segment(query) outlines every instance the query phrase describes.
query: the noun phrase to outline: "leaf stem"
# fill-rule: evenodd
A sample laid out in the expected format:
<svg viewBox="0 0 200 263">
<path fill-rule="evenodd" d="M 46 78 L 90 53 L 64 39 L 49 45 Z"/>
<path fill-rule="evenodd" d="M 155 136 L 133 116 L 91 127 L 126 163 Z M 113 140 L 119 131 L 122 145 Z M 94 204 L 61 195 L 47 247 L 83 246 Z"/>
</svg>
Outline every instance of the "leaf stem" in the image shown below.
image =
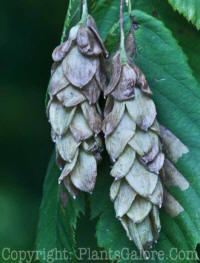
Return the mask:
<svg viewBox="0 0 200 263">
<path fill-rule="evenodd" d="M 82 15 L 80 23 L 85 24 L 88 16 L 88 11 L 87 0 L 82 0 Z"/>
<path fill-rule="evenodd" d="M 132 9 L 132 5 L 131 0 L 127 0 L 127 3 L 129 16 L 131 16 Z"/>
<path fill-rule="evenodd" d="M 132 9 L 132 5 L 131 0 L 127 0 L 128 2 L 128 12 L 131 23 L 129 34 L 133 35 L 132 36 L 132 42 L 134 49 L 134 50 L 132 55 L 136 56 L 134 57 L 137 58 L 137 53 L 135 41 L 135 37 L 134 30 L 138 29 L 138 24 L 135 22 L 133 13 Z"/>
<path fill-rule="evenodd" d="M 127 63 L 127 59 L 125 47 L 125 40 L 124 25 L 123 9 L 124 4 L 124 0 L 120 0 L 120 52 L 121 58 L 123 63 L 125 64 Z"/>
</svg>

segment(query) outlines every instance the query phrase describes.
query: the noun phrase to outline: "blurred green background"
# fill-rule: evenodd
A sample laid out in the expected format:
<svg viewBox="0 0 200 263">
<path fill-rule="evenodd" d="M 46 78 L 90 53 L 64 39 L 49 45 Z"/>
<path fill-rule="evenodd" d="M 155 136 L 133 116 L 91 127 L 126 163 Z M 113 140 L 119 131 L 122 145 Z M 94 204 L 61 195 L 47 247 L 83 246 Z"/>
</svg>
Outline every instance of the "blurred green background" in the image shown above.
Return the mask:
<svg viewBox="0 0 200 263">
<path fill-rule="evenodd" d="M 0 10 L 0 51 L 1 55 L 0 86 L 1 90 L 0 103 L 0 132 L 1 152 L 0 211 L 0 248 L 7 247 L 18 249 L 29 249 L 34 247 L 39 209 L 42 193 L 42 187 L 47 165 L 53 146 L 50 139 L 50 128 L 46 119 L 44 101 L 45 95 L 50 73 L 51 59 L 51 54 L 54 47 L 59 43 L 68 1 L 64 0 L 24 0 L 10 1 L 2 0 Z"/>
</svg>

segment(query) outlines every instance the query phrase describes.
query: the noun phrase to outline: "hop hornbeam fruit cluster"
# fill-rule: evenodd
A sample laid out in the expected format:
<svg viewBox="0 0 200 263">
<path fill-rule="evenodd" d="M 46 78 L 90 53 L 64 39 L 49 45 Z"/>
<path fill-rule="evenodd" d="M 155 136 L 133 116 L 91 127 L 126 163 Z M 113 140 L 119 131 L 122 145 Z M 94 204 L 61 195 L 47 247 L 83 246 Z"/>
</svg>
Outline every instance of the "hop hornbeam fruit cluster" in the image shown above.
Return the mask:
<svg viewBox="0 0 200 263">
<path fill-rule="evenodd" d="M 120 52 L 117 52 L 112 59 L 113 68 L 110 83 L 105 91 L 105 95 L 110 94 L 110 98 L 108 99 L 105 111 L 105 117 L 103 125 L 103 129 L 105 136 L 106 149 L 114 163 L 111 173 L 115 180 L 111 187 L 110 195 L 113 202 L 116 213 L 127 233 L 128 237 L 136 243 L 137 247 L 141 250 L 154 240 L 157 240 L 161 228 L 158 209 L 162 206 L 163 198 L 163 189 L 162 184 L 158 175 L 164 163 L 164 156 L 159 138 L 159 126 L 156 120 L 156 109 L 154 104 L 150 97 L 151 92 L 144 76 L 136 66 L 135 64 L 129 65 L 128 63 L 123 65 L 121 62 Z"/>
<path fill-rule="evenodd" d="M 121 222 L 130 240 L 132 240 L 145 257 L 145 249 L 151 246 L 153 242 L 157 242 L 161 228 L 159 209 L 163 206 L 170 216 L 177 216 L 184 208 L 165 190 L 174 184 L 184 190 L 188 188 L 189 184 L 173 165 L 188 149 L 169 131 L 158 123 L 156 119 L 157 114 L 155 105 L 151 97 L 152 93 L 144 75 L 132 60 L 131 56 L 135 49 L 133 32 L 128 35 L 125 49 L 121 7 L 121 40 L 120 50 L 113 55 L 111 60 L 112 68 L 109 86 L 104 85 L 106 80 L 103 60 L 107 53 L 98 33 L 94 19 L 89 15 L 82 21 L 70 30 L 68 40 L 57 47 L 53 52 L 52 56 L 54 61 L 49 88 L 50 99 L 48 105 L 47 112 L 52 130 L 52 138 L 56 145 L 57 163 L 62 171 L 58 181 L 64 184 L 69 193 L 75 198 L 79 190 L 92 193 L 95 185 L 97 174 L 97 164 L 101 159 L 101 153 L 103 149 L 103 143 L 99 134 L 103 130 L 106 149 L 113 164 L 111 175 L 115 179 L 110 190 L 110 197 L 114 204 L 116 216 Z M 98 103 L 101 92 L 107 97 L 103 117 Z M 170 160 L 165 157 L 164 150 Z"/>
<path fill-rule="evenodd" d="M 166 159 L 162 148 L 164 143 L 166 151 L 173 161 L 178 161 L 176 160 L 189 150 L 170 132 L 163 127 L 159 125 L 156 119 L 157 114 L 155 105 L 151 98 L 152 93 L 144 75 L 131 59 L 130 56 L 125 63 L 118 50 L 112 58 L 112 71 L 109 85 L 105 90 L 105 95 L 108 95 L 104 113 L 103 130 L 105 137 L 105 142 L 107 151 L 114 165 L 111 171 L 111 175 L 115 178 L 110 190 L 110 197 L 114 204 L 116 216 L 120 221 L 126 232 L 129 239 L 134 241 L 139 250 L 145 255 L 145 249 L 151 247 L 153 242 L 157 242 L 161 228 L 159 213 L 159 208 L 161 208 L 164 201 L 166 209 L 171 216 L 177 215 L 183 209 L 180 205 L 164 188 L 163 182 L 167 182 L 166 176 L 172 179 L 168 181 L 177 180 L 177 170 L 170 161 Z M 179 178 L 182 183 L 188 186 L 187 182 L 179 172 Z"/>
<path fill-rule="evenodd" d="M 60 45 L 54 50 L 52 55 L 54 62 L 52 69 L 52 76 L 50 82 L 49 90 L 50 100 L 48 106 L 48 115 L 52 130 L 52 138 L 56 145 L 57 163 L 62 171 L 58 182 L 63 182 L 68 191 L 76 198 L 78 190 L 91 193 L 94 189 L 97 173 L 97 163 L 101 158 L 100 154 L 102 150 L 102 142 L 99 134 L 102 128 L 102 118 L 98 103 L 100 92 L 104 89 L 105 81 L 105 77 L 101 67 L 102 60 L 106 53 L 104 46 L 98 34 L 95 22 L 91 16 L 88 16 L 85 23 L 80 23 L 73 27 L 70 31 L 68 40 Z"/>
</svg>

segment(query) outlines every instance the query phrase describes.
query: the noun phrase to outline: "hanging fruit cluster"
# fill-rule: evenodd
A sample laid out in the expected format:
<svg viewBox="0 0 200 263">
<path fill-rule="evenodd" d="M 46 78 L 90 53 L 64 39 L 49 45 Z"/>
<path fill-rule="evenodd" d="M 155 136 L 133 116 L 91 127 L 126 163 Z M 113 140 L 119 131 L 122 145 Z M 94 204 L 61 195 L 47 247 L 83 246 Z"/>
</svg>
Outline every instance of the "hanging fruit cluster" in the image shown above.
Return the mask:
<svg viewBox="0 0 200 263">
<path fill-rule="evenodd" d="M 153 242 L 157 242 L 161 228 L 161 224 L 159 216 L 159 209 L 163 206 L 172 217 L 184 209 L 166 190 L 172 181 L 178 180 L 187 184 L 186 180 L 176 169 L 172 162 L 176 162 L 188 149 L 169 131 L 158 123 L 156 107 L 152 99 L 152 92 L 143 73 L 134 62 L 132 58 L 135 51 L 133 27 L 125 40 L 123 21 L 123 0 L 120 1 L 120 31 L 121 37 L 119 49 L 112 55 L 110 80 L 107 86 L 104 65 L 104 60 L 108 55 L 100 37 L 94 20 L 87 12 L 87 2 L 83 0 L 83 13 L 81 21 L 71 29 L 67 40 L 55 49 L 52 56 L 54 61 L 49 90 L 50 98 L 47 111 L 52 130 L 52 138 L 56 145 L 57 163 L 62 171 L 59 180 L 74 197 L 81 191 L 92 193 L 95 186 L 97 174 L 97 163 L 102 160 L 101 155 L 104 143 L 113 165 L 110 174 L 115 179 L 110 189 L 110 198 L 114 203 L 115 215 L 121 222 L 130 240 L 134 242 L 145 257 L 145 249 L 151 246 Z M 104 108 L 99 107 L 99 101 L 101 92 L 105 95 L 106 101 Z M 171 161 L 166 158 L 164 152 L 165 152 Z"/>
</svg>

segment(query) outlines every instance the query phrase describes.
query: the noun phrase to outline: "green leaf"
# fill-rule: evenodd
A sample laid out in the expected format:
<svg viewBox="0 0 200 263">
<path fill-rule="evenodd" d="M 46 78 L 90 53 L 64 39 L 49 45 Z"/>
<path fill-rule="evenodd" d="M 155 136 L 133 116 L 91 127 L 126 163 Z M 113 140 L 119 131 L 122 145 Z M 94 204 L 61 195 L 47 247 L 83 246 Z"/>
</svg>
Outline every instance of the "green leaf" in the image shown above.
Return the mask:
<svg viewBox="0 0 200 263">
<path fill-rule="evenodd" d="M 65 41 L 67 36 L 68 36 L 69 32 L 71 28 L 72 27 L 80 20 L 81 14 L 81 1 L 75 0 L 70 0 L 69 2 L 68 9 L 65 20 L 64 24 L 63 31 L 61 39 L 61 43 Z"/>
<path fill-rule="evenodd" d="M 147 1 L 145 0 L 141 0 L 136 2 L 136 9 L 139 9 L 153 15 L 158 19 L 164 22 L 165 26 L 171 30 L 174 36 L 182 48 L 188 59 L 188 62 L 192 70 L 194 75 L 200 84 L 200 62 L 199 64 L 200 56 L 200 35 L 196 28 L 185 20 L 183 17 L 176 12 L 174 12 L 171 6 L 167 1 L 159 0 L 151 0 Z"/>
<path fill-rule="evenodd" d="M 66 207 L 65 209 L 62 205 L 61 206 L 59 188 L 58 183 L 59 171 L 55 163 L 55 154 L 53 154 L 48 167 L 47 173 L 44 184 L 43 194 L 43 198 L 40 210 L 40 214 L 38 228 L 36 247 L 38 251 L 45 249 L 47 254 L 49 250 L 54 252 L 55 248 L 62 251 L 65 249 L 68 251 L 68 255 L 71 260 L 67 260 L 66 262 L 76 262 L 75 259 L 76 254 L 75 251 L 76 244 L 75 239 L 75 231 L 77 223 L 80 213 L 84 213 L 84 197 L 81 193 L 75 201 L 69 195 Z M 39 254 L 39 261 L 46 263 L 45 254 Z M 57 263 L 64 262 L 64 260 L 58 260 Z"/>
<path fill-rule="evenodd" d="M 200 0 L 168 0 L 170 4 L 171 4 L 173 8 L 183 15 L 187 20 L 192 22 L 197 28 L 198 29 L 200 29 Z"/>
<path fill-rule="evenodd" d="M 113 25 L 113 23 L 117 22 L 119 17 L 119 0 L 99 0 L 93 12 L 92 11 L 92 15 L 95 19 L 97 24 L 98 30 L 101 36 L 103 41 L 105 41 L 107 34 Z"/>
<path fill-rule="evenodd" d="M 153 250 L 162 251 L 168 259 L 161 260 L 157 257 L 148 262 L 180 262 L 178 255 L 178 251 L 194 251 L 197 245 L 200 241 L 200 209 L 199 205 L 200 201 L 200 182 L 199 178 L 200 162 L 200 157 L 199 153 L 200 143 L 199 139 L 200 135 L 200 96 L 198 84 L 193 76 L 186 57 L 168 29 L 158 20 L 140 11 L 134 11 L 136 21 L 139 22 L 140 29 L 135 32 L 138 55 L 136 62 L 145 74 L 152 89 L 154 94 L 154 98 L 157 108 L 159 121 L 177 135 L 189 148 L 190 152 L 186 155 L 178 162 L 177 166 L 181 173 L 186 177 L 190 184 L 190 186 L 186 191 L 182 191 L 174 187 L 170 191 L 181 204 L 185 210 L 175 218 L 171 218 L 161 211 L 161 215 L 162 229 L 159 241 Z M 110 249 L 122 251 L 124 247 L 134 251 L 135 247 L 127 238 L 120 224 L 115 217 L 112 205 L 108 198 L 109 192 L 109 186 L 112 180 L 107 178 L 109 178 L 108 165 L 104 163 L 99 174 L 97 185 L 93 198 L 91 198 L 92 217 L 100 217 L 97 227 L 97 238 L 99 246 L 103 247 L 108 250 Z M 114 33 L 107 41 L 108 45 L 113 48 L 116 44 L 117 37 Z M 132 262 L 130 258 L 126 259 L 122 259 L 118 262 Z M 195 258 L 190 258 L 189 262 L 196 262 Z M 181 262 L 188 262 L 185 257 Z"/>
</svg>

